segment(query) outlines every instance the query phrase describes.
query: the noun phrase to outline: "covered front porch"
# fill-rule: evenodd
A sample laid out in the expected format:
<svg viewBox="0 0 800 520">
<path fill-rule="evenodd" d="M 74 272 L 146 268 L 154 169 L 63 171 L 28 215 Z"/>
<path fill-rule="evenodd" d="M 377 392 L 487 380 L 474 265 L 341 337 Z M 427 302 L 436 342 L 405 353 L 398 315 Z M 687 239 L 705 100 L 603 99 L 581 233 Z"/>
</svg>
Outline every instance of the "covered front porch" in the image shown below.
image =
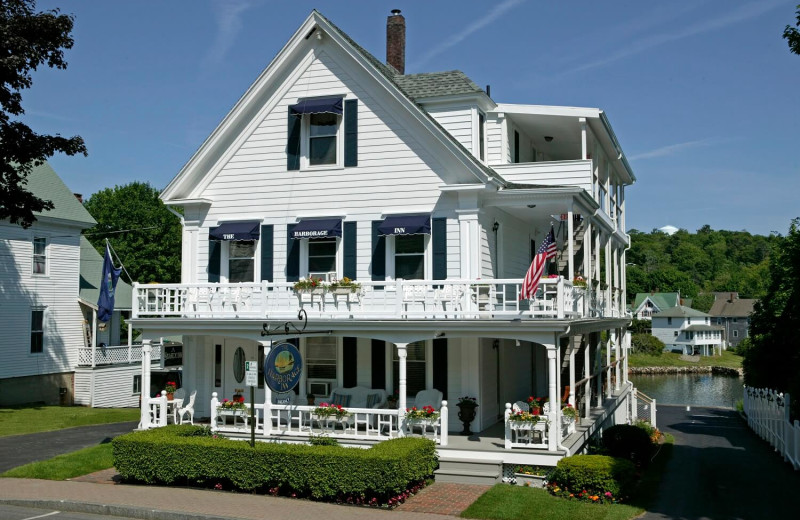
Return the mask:
<svg viewBox="0 0 800 520">
<path fill-rule="evenodd" d="M 179 327 L 184 330 L 184 388 L 197 391 L 196 417 L 205 417 L 213 429 L 227 436 L 249 438 L 252 427 L 258 441 L 307 442 L 314 436 L 324 435 L 337 438 L 343 444 L 364 445 L 403 435 L 426 435 L 456 456 L 496 450 L 511 454 L 507 459 L 521 463 L 540 458 L 551 461 L 575 450 L 574 434 L 599 427 L 598 420 L 629 421 L 627 398 L 630 386 L 625 375 L 624 320 L 584 320 L 580 321 L 552 320 L 476 320 L 461 323 L 454 320 L 388 321 L 323 320 L 309 325 L 300 333 L 252 319 L 198 324 L 165 318 L 137 322 L 151 338 L 174 334 Z M 253 389 L 255 420 L 249 419 L 250 389 L 245 389 L 238 367 L 246 360 L 256 360 L 260 367 L 273 346 L 288 341 L 296 345 L 306 364 L 296 391 L 277 395 L 262 384 Z M 512 405 L 531 396 L 542 398 L 555 405 L 544 409 L 534 435 L 522 436 L 507 421 Z M 360 392 L 361 397 L 343 405 L 349 415 L 341 421 L 319 417 L 315 409 L 323 402 L 331 402 L 337 393 Z M 405 410 L 419 404 L 420 392 L 438 392 L 437 417 L 426 422 L 409 420 Z M 166 396 L 143 402 L 141 428 L 166 424 Z M 464 396 L 475 397 L 479 405 L 471 429 L 478 434 L 462 438 L 457 402 Z M 247 411 L 230 411 L 220 407 L 222 401 L 242 392 Z M 571 426 L 562 414 L 562 399 L 578 411 L 578 422 Z M 397 393 L 397 404 L 389 404 L 386 397 Z M 319 392 L 309 401 L 313 389 Z M 290 329 L 298 324 L 285 322 Z"/>
</svg>

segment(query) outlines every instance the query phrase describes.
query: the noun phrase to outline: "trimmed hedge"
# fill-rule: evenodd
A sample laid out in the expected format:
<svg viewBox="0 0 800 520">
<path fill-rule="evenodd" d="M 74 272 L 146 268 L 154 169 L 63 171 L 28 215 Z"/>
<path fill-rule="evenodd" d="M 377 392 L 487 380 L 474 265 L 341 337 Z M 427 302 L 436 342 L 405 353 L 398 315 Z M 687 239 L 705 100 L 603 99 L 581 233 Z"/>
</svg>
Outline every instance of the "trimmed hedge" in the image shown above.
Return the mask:
<svg viewBox="0 0 800 520">
<path fill-rule="evenodd" d="M 647 465 L 654 450 L 654 446 L 649 434 L 646 430 L 640 427 L 632 425 L 621 424 L 610 427 L 603 432 L 602 442 L 609 455 L 630 460 L 636 464 L 643 467 Z"/>
<path fill-rule="evenodd" d="M 630 461 L 613 457 L 598 455 L 577 455 L 561 459 L 557 464 L 556 468 L 550 476 L 548 487 L 550 491 L 558 496 L 581 499 L 596 502 L 616 502 L 622 497 L 628 496 L 636 480 L 635 467 Z"/>
<path fill-rule="evenodd" d="M 390 498 L 402 493 L 432 475 L 437 463 L 434 441 L 420 438 L 401 438 L 381 442 L 368 449 L 329 446 L 257 442 L 254 449 L 248 443 L 212 436 L 204 436 L 195 425 L 174 425 L 123 435 L 112 440 L 114 464 L 123 479 L 150 484 L 189 484 L 276 494 L 288 494 L 326 500 L 362 501 L 371 497 L 370 503 L 391 503 Z"/>
</svg>

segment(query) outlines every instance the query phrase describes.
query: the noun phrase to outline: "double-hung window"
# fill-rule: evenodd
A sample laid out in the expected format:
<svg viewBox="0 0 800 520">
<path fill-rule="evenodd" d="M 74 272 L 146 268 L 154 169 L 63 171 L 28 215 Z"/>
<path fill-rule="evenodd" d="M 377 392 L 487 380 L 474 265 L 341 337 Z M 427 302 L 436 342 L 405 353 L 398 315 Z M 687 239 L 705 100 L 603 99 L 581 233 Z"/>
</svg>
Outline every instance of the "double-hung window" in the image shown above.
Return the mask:
<svg viewBox="0 0 800 520">
<path fill-rule="evenodd" d="M 313 113 L 307 115 L 308 139 L 307 149 L 308 165 L 311 166 L 334 165 L 338 164 L 338 131 L 340 124 L 341 116 L 329 113 Z"/>
<path fill-rule="evenodd" d="M 246 240 L 242 241 L 228 241 L 228 282 L 232 283 L 245 282 L 254 282 L 256 242 L 253 240 Z"/>
<path fill-rule="evenodd" d="M 330 281 L 336 278 L 337 268 L 337 238 L 328 238 L 324 239 L 308 239 L 308 269 L 309 275 L 317 278 L 321 278 Z"/>
<path fill-rule="evenodd" d="M 308 393 L 327 396 L 337 381 L 338 342 L 336 337 L 332 336 L 312 337 L 306 338 L 306 350 L 305 357 L 308 386 Z"/>
<path fill-rule="evenodd" d="M 44 320 L 45 308 L 33 308 L 31 312 L 31 330 L 30 353 L 43 353 L 44 335 Z"/>
<path fill-rule="evenodd" d="M 34 237 L 33 242 L 32 274 L 43 275 L 47 273 L 47 239 L 43 237 Z"/>
<path fill-rule="evenodd" d="M 395 278 L 409 280 L 414 280 L 425 279 L 425 249 L 426 235 L 396 235 L 394 238 L 395 252 L 394 256 L 395 266 Z"/>
</svg>

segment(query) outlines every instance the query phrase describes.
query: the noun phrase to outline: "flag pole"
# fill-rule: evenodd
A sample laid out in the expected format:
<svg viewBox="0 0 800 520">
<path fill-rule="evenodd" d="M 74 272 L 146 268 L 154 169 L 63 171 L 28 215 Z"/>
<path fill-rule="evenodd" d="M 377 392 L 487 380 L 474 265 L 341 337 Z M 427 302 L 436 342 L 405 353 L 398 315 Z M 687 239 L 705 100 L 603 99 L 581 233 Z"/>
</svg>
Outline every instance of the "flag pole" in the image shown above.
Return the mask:
<svg viewBox="0 0 800 520">
<path fill-rule="evenodd" d="M 114 249 L 110 244 L 109 240 L 106 238 L 105 240 L 106 244 L 109 249 L 113 254 L 120 266 L 120 267 L 125 273 L 128 276 L 130 283 L 133 283 L 132 277 L 131 277 L 118 255 Z"/>
</svg>

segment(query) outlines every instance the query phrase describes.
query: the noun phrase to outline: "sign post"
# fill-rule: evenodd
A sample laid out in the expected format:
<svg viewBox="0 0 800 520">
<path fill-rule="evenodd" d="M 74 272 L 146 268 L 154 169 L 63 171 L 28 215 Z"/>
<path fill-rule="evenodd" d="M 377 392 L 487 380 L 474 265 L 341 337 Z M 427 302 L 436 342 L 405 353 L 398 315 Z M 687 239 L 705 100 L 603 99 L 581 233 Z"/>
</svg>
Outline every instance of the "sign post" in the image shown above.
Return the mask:
<svg viewBox="0 0 800 520">
<path fill-rule="evenodd" d="M 258 384 L 258 361 L 245 361 L 245 373 L 246 377 L 245 381 L 246 385 L 250 387 L 250 429 L 251 437 L 250 444 L 252 448 L 255 444 L 255 388 Z"/>
</svg>

